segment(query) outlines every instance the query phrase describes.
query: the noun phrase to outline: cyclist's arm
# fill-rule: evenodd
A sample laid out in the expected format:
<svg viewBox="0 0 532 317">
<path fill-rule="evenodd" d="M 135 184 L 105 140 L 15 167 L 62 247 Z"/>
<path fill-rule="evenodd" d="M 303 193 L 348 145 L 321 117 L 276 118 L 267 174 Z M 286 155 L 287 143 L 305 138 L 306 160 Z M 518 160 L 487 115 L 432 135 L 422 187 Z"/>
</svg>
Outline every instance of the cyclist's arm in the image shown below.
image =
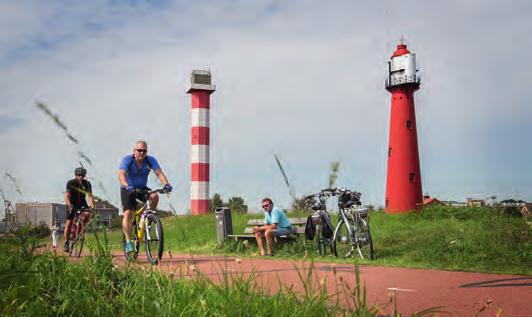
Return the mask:
<svg viewBox="0 0 532 317">
<path fill-rule="evenodd" d="M 65 193 L 65 202 L 67 210 L 71 210 L 72 208 L 71 209 L 70 196 L 70 192 L 67 190 Z"/>
<path fill-rule="evenodd" d="M 90 191 L 88 194 L 87 192 L 87 200 L 88 204 L 91 209 L 95 209 L 95 202 L 94 197 Z"/>
<path fill-rule="evenodd" d="M 162 170 L 160 168 L 155 170 L 154 171 L 154 172 L 159 179 L 163 186 L 167 184 L 169 184 L 168 180 Z"/>
<path fill-rule="evenodd" d="M 119 183 L 120 181 L 121 186 L 128 186 L 128 184 L 126 178 L 126 170 L 120 169 L 118 174 L 119 178 Z"/>
</svg>

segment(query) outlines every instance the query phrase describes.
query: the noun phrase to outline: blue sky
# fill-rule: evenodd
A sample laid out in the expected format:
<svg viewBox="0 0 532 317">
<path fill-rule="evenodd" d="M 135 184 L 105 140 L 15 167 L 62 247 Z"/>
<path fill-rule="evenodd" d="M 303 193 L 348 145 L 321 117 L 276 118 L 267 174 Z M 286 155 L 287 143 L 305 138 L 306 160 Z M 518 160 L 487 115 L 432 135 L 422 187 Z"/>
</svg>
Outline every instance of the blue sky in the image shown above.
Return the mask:
<svg viewBox="0 0 532 317">
<path fill-rule="evenodd" d="M 0 178 L 0 189 L 17 200 L 61 201 L 65 183 L 80 160 L 78 150 L 87 154 L 95 164 L 88 169 L 97 194 L 119 204 L 116 169 L 120 158 L 131 151 L 135 139 L 146 139 L 177 191 L 162 202 L 171 202 L 180 213 L 188 209 L 190 168 L 190 97 L 185 92 L 192 69 L 211 69 L 217 89 L 212 98 L 211 127 L 211 194 L 217 192 L 225 198 L 241 195 L 254 211 L 259 209 L 260 197 L 271 196 L 280 206 L 289 207 L 290 198 L 272 155 L 278 154 L 298 195 L 314 192 L 327 186 L 329 163 L 341 161 L 337 185 L 362 191 L 364 202 L 383 206 L 385 185 L 390 97 L 384 86 L 387 61 L 402 37 L 415 53 L 422 76 L 422 88 L 415 95 L 424 192 L 448 201 L 487 197 L 532 199 L 532 170 L 528 162 L 532 152 L 529 139 L 532 115 L 528 53 L 532 47 L 530 36 L 532 9 L 530 2 L 468 1 L 385 1 L 374 3 L 347 1 L 0 1 L 0 141 L 4 148 L 0 157 L 0 173 L 7 171 L 16 177 L 24 194 L 19 198 L 9 179 Z M 75 145 L 34 104 L 38 100 L 57 113 L 80 143 Z"/>
</svg>

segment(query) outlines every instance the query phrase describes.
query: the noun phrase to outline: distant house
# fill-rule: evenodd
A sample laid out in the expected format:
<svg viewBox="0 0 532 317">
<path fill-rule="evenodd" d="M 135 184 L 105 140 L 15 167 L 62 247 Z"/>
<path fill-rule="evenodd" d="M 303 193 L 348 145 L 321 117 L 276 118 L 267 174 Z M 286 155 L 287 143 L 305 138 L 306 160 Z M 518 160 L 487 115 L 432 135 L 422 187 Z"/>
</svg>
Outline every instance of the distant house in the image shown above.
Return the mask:
<svg viewBox="0 0 532 317">
<path fill-rule="evenodd" d="M 16 203 L 15 207 L 16 219 L 17 223 L 22 224 L 26 224 L 39 225 L 44 223 L 50 227 L 57 219 L 62 227 L 64 226 L 66 219 L 66 205 L 57 203 L 45 203 L 33 202 L 31 203 Z"/>
<path fill-rule="evenodd" d="M 66 205 L 58 203 L 41 203 L 36 202 L 32 203 L 16 203 L 16 218 L 18 223 L 23 224 L 39 225 L 44 223 L 50 227 L 57 219 L 61 227 L 64 227 L 66 220 Z M 118 209 L 112 205 L 106 202 L 96 201 L 96 210 L 101 216 L 106 226 L 111 227 L 111 218 L 118 216 Z"/>
<path fill-rule="evenodd" d="M 431 197 L 427 195 L 425 195 L 424 197 L 423 195 L 423 200 L 422 205 L 425 206 L 436 205 L 440 205 L 444 204 L 443 202 L 434 197 Z"/>
<path fill-rule="evenodd" d="M 106 201 L 96 200 L 95 203 L 95 207 L 97 211 L 101 216 L 105 224 L 109 227 L 111 227 L 112 218 L 117 217 L 119 212 L 118 208 Z"/>
<path fill-rule="evenodd" d="M 523 207 L 528 203 L 522 200 L 508 199 L 506 199 L 499 202 L 503 206 L 508 206 Z"/>
<path fill-rule="evenodd" d="M 485 205 L 485 200 L 481 199 L 469 198 L 467 198 L 467 206 L 472 207 L 481 207 Z"/>
<path fill-rule="evenodd" d="M 466 202 L 452 201 L 447 201 L 443 202 L 443 203 L 449 206 L 456 207 L 463 207 L 467 206 L 467 204 Z"/>
</svg>

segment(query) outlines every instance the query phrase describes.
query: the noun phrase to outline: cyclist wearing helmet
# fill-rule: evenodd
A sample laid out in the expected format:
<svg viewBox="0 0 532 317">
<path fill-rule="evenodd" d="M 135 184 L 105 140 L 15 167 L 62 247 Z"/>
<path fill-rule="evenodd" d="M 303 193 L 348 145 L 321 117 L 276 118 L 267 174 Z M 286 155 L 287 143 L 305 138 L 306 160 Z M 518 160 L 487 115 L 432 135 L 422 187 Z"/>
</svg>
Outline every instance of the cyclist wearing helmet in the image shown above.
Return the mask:
<svg viewBox="0 0 532 317">
<path fill-rule="evenodd" d="M 171 192 L 172 188 L 154 156 L 147 155 L 147 143 L 141 140 L 136 142 L 132 154 L 125 156 L 122 160 L 119 167 L 119 179 L 121 186 L 121 197 L 124 213 L 123 221 L 122 225 L 126 240 L 125 251 L 132 252 L 132 245 L 130 239 L 130 234 L 132 225 L 131 220 L 131 211 L 136 208 L 136 202 L 137 194 L 136 189 L 147 189 L 148 174 L 152 170 L 164 186 L 164 188 L 167 192 Z M 157 193 L 152 193 L 149 198 L 152 209 L 156 209 L 159 199 Z M 141 200 L 145 200 L 140 197 Z"/>
<path fill-rule="evenodd" d="M 89 218 L 90 214 L 89 207 L 93 209 L 95 208 L 94 198 L 92 194 L 92 188 L 90 182 L 85 179 L 87 171 L 84 167 L 79 167 L 75 169 L 75 178 L 68 181 L 66 185 L 65 200 L 67 211 L 67 218 L 65 226 L 64 235 L 65 242 L 64 249 L 65 252 L 69 252 L 68 245 L 68 235 L 77 212 L 84 209 L 84 221 L 86 222 Z M 88 198 L 88 204 L 86 199 L 86 198 Z"/>
</svg>

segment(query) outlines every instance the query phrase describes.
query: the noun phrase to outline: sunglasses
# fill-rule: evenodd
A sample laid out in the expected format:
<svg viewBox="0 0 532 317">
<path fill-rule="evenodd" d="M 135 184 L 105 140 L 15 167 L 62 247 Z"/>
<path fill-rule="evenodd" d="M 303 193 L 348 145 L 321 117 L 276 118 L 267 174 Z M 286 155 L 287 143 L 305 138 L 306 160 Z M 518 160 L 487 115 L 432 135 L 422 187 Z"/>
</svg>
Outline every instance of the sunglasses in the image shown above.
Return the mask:
<svg viewBox="0 0 532 317">
<path fill-rule="evenodd" d="M 262 205 L 263 208 L 267 208 L 271 206 L 268 204 Z"/>
<path fill-rule="evenodd" d="M 137 152 L 142 153 L 147 153 L 147 150 L 145 149 L 135 149 Z"/>
</svg>

